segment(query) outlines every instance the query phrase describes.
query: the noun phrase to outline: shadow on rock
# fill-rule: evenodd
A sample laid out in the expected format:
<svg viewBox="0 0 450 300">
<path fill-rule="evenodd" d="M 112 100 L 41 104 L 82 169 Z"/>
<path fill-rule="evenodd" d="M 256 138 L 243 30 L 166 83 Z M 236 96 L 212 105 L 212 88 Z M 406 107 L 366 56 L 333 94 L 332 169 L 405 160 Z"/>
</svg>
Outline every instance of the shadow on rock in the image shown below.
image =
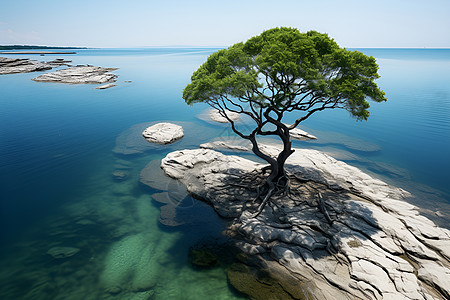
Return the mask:
<svg viewBox="0 0 450 300">
<path fill-rule="evenodd" d="M 298 149 L 287 164 L 287 170 L 290 175 L 290 195 L 273 197 L 259 216 L 254 219 L 251 212 L 258 203 L 252 203 L 257 194 L 256 188 L 263 180 L 262 165 L 237 156 L 229 156 L 207 149 L 177 151 L 170 153 L 163 159 L 161 165 L 167 175 L 182 182 L 192 196 L 211 204 L 219 215 L 233 221 L 226 232 L 238 240 L 235 244 L 246 254 L 259 257 L 271 270 L 282 264 L 281 271 L 297 280 L 299 288 L 309 291 L 316 299 L 345 299 L 349 298 L 380 299 L 385 297 L 400 298 L 425 299 L 431 296 L 444 299 L 448 297 L 450 272 L 448 273 L 450 237 L 449 231 L 441 228 L 419 214 L 416 207 L 404 201 L 409 192 L 391 186 L 325 154 L 314 150 Z M 267 146 L 267 152 L 274 151 Z"/>
</svg>

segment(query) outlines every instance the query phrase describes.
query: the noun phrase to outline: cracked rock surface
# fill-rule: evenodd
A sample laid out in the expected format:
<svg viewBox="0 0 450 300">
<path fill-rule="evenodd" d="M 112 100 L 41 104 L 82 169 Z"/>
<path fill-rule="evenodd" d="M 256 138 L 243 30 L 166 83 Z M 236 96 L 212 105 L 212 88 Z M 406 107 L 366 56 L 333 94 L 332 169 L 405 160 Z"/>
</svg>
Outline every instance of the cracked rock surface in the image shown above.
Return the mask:
<svg viewBox="0 0 450 300">
<path fill-rule="evenodd" d="M 184 136 L 184 132 L 182 126 L 176 125 L 177 124 L 168 123 L 162 122 L 164 123 L 158 123 L 154 125 L 147 127 L 142 133 L 143 137 L 148 141 L 153 143 L 162 144 L 170 144 L 180 139 Z"/>
<path fill-rule="evenodd" d="M 43 62 L 34 61 L 34 60 L 15 58 L 10 58 L 0 57 L 0 75 L 12 74 L 21 73 L 26 73 L 40 71 L 48 70 L 54 68 L 51 64 Z"/>
<path fill-rule="evenodd" d="M 290 177 L 290 196 L 276 196 L 257 218 L 252 218 L 250 211 L 259 203 L 251 203 L 257 197 L 256 188 L 262 181 L 261 169 L 264 165 L 236 156 L 228 155 L 209 149 L 196 149 L 176 151 L 168 154 L 161 162 L 161 166 L 167 175 L 182 182 L 190 194 L 211 204 L 219 215 L 234 219 L 228 232 L 243 238 L 238 245 L 246 254 L 260 257 L 268 261 L 272 259 L 283 267 L 289 276 L 294 276 L 302 288 L 309 290 L 316 299 L 447 299 L 450 295 L 450 231 L 436 226 L 433 222 L 419 214 L 418 208 L 404 201 L 410 194 L 406 191 L 389 185 L 319 151 L 299 148 L 286 162 L 286 168 Z M 279 150 L 274 146 L 265 145 L 264 152 L 274 155 Z M 330 222 L 325 217 L 326 212 L 329 216 Z M 323 205 L 319 205 L 320 198 Z"/>
<path fill-rule="evenodd" d="M 221 123 L 227 123 L 229 122 L 227 118 L 222 115 L 218 110 L 214 109 L 210 109 L 208 113 L 211 120 Z M 235 112 L 227 111 L 226 110 L 226 115 L 233 121 L 235 121 L 239 119 L 240 118 L 240 114 Z"/>
<path fill-rule="evenodd" d="M 113 71 L 118 69 L 116 68 L 107 68 L 92 66 L 75 66 L 53 72 L 43 74 L 33 79 L 34 81 L 41 82 L 52 82 L 72 84 L 101 84 L 116 81 L 117 75 L 108 72 Z"/>
</svg>

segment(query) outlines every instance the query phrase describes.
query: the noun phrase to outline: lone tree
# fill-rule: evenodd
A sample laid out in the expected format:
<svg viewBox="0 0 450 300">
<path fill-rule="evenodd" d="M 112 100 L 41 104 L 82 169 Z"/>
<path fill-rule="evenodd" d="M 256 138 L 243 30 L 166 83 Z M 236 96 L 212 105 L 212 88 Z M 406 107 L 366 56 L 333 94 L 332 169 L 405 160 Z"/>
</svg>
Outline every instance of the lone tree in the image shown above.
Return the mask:
<svg viewBox="0 0 450 300">
<path fill-rule="evenodd" d="M 227 49 L 220 50 L 209 56 L 206 62 L 193 73 L 190 84 L 186 86 L 183 92 L 183 99 L 189 104 L 205 102 L 215 109 L 228 120 L 234 132 L 242 138 L 250 141 L 255 154 L 269 163 L 271 172 L 266 179 L 260 195 L 262 201 L 257 213 L 261 211 L 272 195 L 288 190 L 288 180 L 284 166 L 287 158 L 293 153 L 289 132 L 316 112 L 337 108 L 346 109 L 356 120 L 367 120 L 369 115 L 367 98 L 377 102 L 386 101 L 385 94 L 376 84 L 378 66 L 374 58 L 357 51 L 349 51 L 338 46 L 336 42 L 327 35 L 313 31 L 302 33 L 296 29 L 283 27 L 268 30 L 244 43 L 237 43 Z M 283 148 L 275 158 L 261 152 L 256 136 L 278 136 L 283 143 Z M 230 112 L 238 113 L 249 117 L 254 125 L 252 130 L 241 130 L 229 116 Z M 291 124 L 283 123 L 283 117 L 294 116 L 295 121 Z"/>
</svg>

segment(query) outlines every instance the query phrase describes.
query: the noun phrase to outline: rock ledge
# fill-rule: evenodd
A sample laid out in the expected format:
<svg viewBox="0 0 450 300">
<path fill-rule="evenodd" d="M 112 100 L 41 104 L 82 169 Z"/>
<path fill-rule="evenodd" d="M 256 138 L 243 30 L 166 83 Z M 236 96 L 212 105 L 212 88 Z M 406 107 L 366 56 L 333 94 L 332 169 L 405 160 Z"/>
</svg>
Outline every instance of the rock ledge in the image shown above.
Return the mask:
<svg viewBox="0 0 450 300">
<path fill-rule="evenodd" d="M 43 74 L 38 77 L 31 79 L 38 82 L 51 82 L 73 84 L 101 84 L 116 81 L 117 75 L 108 72 L 113 71 L 118 69 L 116 68 L 106 68 L 91 66 L 77 66 L 53 72 Z"/>
<path fill-rule="evenodd" d="M 220 216 L 234 219 L 228 234 L 240 236 L 243 241 L 240 245 L 241 249 L 249 255 L 258 256 L 269 262 L 270 257 L 283 266 L 287 276 L 295 276 L 299 286 L 310 291 L 318 299 L 448 299 L 450 295 L 450 231 L 439 227 L 418 213 L 418 208 L 404 201 L 409 194 L 404 190 L 391 186 L 321 152 L 307 149 L 299 149 L 287 160 L 287 169 L 291 178 L 291 192 L 293 197 L 273 197 L 273 205 L 268 205 L 257 218 L 252 218 L 247 211 L 255 206 L 251 201 L 256 195 L 256 188 L 260 182 L 262 165 L 237 156 L 230 156 L 208 149 L 174 151 L 168 154 L 160 164 L 167 175 L 181 181 L 192 195 L 211 204 Z M 270 154 L 276 153 L 276 147 L 268 146 L 263 149 Z M 327 222 L 324 211 L 328 212 L 331 222 Z M 319 192 L 323 201 L 319 206 Z"/>
<path fill-rule="evenodd" d="M 170 123 L 159 123 L 146 128 L 142 133 L 142 134 L 146 140 L 153 143 L 164 144 L 170 144 L 180 139 L 184 136 L 184 132 L 181 126 Z"/>
</svg>

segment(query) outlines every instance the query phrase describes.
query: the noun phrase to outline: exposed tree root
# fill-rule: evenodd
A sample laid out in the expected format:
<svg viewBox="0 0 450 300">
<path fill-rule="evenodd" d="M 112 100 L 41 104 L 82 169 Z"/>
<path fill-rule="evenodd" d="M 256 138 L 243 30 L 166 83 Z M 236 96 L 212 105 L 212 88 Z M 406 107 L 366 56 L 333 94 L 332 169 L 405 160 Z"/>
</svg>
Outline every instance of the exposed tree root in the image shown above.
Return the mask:
<svg viewBox="0 0 450 300">
<path fill-rule="evenodd" d="M 268 178 L 265 183 L 261 186 L 257 188 L 257 195 L 253 202 L 253 203 L 257 201 L 262 196 L 261 190 L 267 189 L 267 192 L 265 193 L 261 203 L 254 214 L 251 215 L 252 219 L 256 217 L 261 213 L 272 196 L 279 194 L 284 194 L 282 195 L 288 196 L 290 192 L 289 184 L 289 180 L 287 176 L 283 174 L 283 176 L 279 178 L 276 182 L 274 182 Z"/>
<path fill-rule="evenodd" d="M 323 201 L 323 200 L 322 196 L 320 192 L 318 192 L 318 205 L 320 210 L 324 216 L 328 223 L 328 224 L 332 225 L 333 221 L 330 217 Z"/>
<path fill-rule="evenodd" d="M 296 198 L 294 189 L 291 192 L 290 184 L 290 180 L 287 174 L 286 174 L 278 178 L 276 182 L 270 181 L 270 175 L 262 185 L 256 187 L 257 196 L 251 201 L 254 203 L 260 199 L 261 199 L 261 203 L 256 210 L 250 217 L 255 218 L 263 211 L 265 207 L 270 201 L 272 197 L 279 195 L 283 195 L 292 199 L 293 200 L 301 200 Z M 313 187 L 312 188 L 317 194 L 318 199 L 317 201 L 317 205 L 320 211 L 330 226 L 333 222 L 330 216 L 324 202 L 323 197 L 320 191 Z M 296 177 L 294 178 L 305 184 L 308 182 Z M 258 175 L 254 175 L 251 180 L 255 181 Z M 276 203 L 270 202 L 274 205 Z"/>
<path fill-rule="evenodd" d="M 271 197 L 273 192 L 275 189 L 275 188 L 272 182 L 272 187 L 269 188 L 269 190 L 265 196 L 263 200 L 259 206 L 257 210 L 254 214 L 251 215 L 252 218 L 256 218 L 263 210 L 267 202 L 270 198 Z"/>
</svg>

